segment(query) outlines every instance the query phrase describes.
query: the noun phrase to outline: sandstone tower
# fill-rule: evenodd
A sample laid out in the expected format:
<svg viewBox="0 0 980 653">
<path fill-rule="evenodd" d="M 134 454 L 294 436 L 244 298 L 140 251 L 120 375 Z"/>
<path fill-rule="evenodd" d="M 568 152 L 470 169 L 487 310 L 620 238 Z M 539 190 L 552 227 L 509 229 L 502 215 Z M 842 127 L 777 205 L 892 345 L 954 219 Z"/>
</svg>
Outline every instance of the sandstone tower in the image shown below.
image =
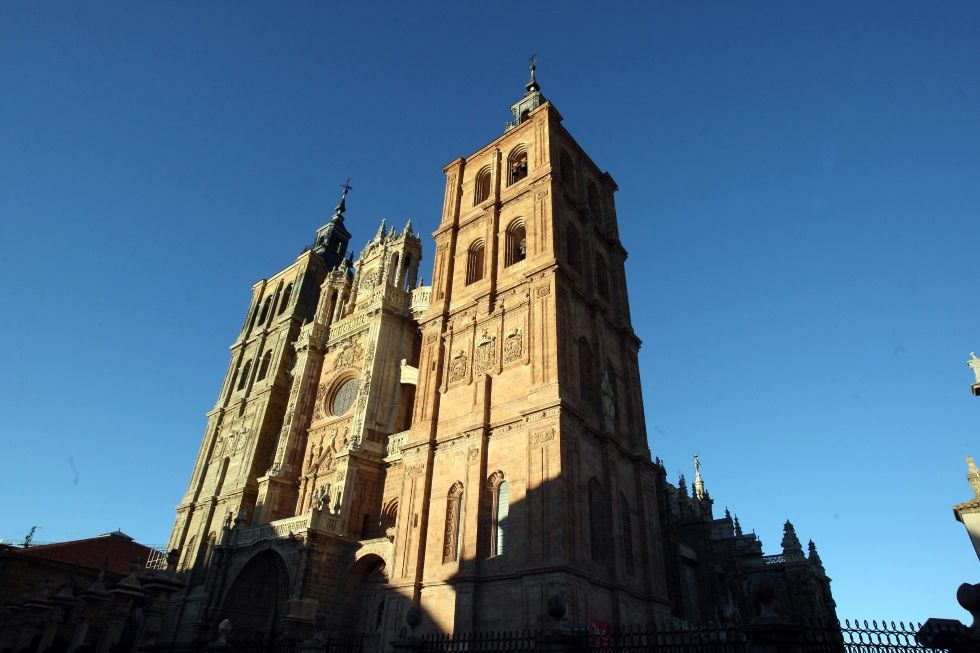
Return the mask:
<svg viewBox="0 0 980 653">
<path fill-rule="evenodd" d="M 571 619 L 639 623 L 669 611 L 658 543 L 654 467 L 647 447 L 637 362 L 638 341 L 630 325 L 624 266 L 626 252 L 619 241 L 614 200 L 615 182 L 594 163 L 564 128 L 557 110 L 542 97 L 533 69 L 525 94 L 512 108 L 513 120 L 502 135 L 472 155 L 449 163 L 442 220 L 437 230 L 431 304 L 421 320 L 420 378 L 413 427 L 402 449 L 404 470 L 392 584 L 411 593 L 441 631 L 538 626 L 549 595 L 566 597 Z"/>
</svg>

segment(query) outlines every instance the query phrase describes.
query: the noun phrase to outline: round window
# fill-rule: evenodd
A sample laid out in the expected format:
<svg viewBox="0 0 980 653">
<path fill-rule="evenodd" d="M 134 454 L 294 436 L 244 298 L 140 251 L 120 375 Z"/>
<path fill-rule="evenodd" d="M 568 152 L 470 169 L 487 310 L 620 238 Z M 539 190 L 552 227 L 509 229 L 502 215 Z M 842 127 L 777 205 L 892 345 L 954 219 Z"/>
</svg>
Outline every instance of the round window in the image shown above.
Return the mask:
<svg viewBox="0 0 980 653">
<path fill-rule="evenodd" d="M 344 382 L 339 388 L 334 395 L 331 406 L 331 410 L 332 414 L 337 416 L 345 414 L 353 404 L 358 390 L 358 380 L 353 378 Z"/>
</svg>

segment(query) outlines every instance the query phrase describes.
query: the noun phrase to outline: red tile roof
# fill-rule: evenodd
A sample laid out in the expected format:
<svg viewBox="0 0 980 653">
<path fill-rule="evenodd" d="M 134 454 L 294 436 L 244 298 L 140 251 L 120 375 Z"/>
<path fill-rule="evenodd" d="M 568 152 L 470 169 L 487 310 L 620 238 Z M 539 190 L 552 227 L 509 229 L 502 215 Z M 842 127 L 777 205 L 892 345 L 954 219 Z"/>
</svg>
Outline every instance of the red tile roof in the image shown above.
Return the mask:
<svg viewBox="0 0 980 653">
<path fill-rule="evenodd" d="M 152 549 L 136 542 L 119 531 L 92 538 L 41 545 L 15 550 L 16 555 L 39 558 L 73 564 L 98 570 L 108 558 L 106 570 L 109 574 L 127 575 L 130 571 L 130 566 L 134 558 L 139 560 L 140 567 L 144 566 Z"/>
</svg>

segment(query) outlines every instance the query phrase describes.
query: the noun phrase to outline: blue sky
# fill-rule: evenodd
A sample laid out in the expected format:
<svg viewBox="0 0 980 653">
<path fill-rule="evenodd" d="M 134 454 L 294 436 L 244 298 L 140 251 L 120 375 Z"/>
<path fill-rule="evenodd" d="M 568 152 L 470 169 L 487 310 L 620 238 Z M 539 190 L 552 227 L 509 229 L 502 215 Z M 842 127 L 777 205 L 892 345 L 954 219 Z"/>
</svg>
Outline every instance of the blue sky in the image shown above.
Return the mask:
<svg viewBox="0 0 980 653">
<path fill-rule="evenodd" d="M 980 400 L 969 396 L 968 352 L 980 348 L 980 314 L 976 294 L 980 153 L 980 5 L 973 3 L 692 2 L 622 3 L 394 3 L 361 8 L 349 3 L 8 3 L 0 5 L 0 273 L 6 293 L 0 339 L 8 348 L 1 385 L 0 456 L 5 468 L 0 537 L 20 539 L 34 523 L 41 541 L 83 537 L 119 528 L 146 542 L 164 544 L 248 302 L 250 284 L 288 264 L 331 212 L 344 178 L 353 177 L 347 215 L 359 249 L 383 217 L 433 231 L 443 194 L 442 166 L 495 138 L 523 89 L 529 52 L 539 52 L 539 81 L 581 146 L 620 183 L 617 203 L 641 358 L 647 425 L 652 448 L 675 480 L 697 452 L 719 515 L 727 505 L 777 553 L 784 519 L 792 519 L 802 539 L 814 538 L 832 579 L 841 617 L 912 619 L 966 616 L 953 599 L 958 583 L 977 580 L 977 558 L 949 507 L 970 497 L 963 456 L 979 454 Z"/>
</svg>

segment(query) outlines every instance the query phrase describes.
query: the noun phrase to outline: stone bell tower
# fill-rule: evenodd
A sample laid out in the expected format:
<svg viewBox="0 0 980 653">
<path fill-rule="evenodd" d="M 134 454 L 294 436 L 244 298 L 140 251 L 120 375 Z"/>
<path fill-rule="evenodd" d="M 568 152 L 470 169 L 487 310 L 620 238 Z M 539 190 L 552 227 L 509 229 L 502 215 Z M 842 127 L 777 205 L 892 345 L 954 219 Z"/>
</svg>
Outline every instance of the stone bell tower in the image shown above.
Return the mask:
<svg viewBox="0 0 980 653">
<path fill-rule="evenodd" d="M 420 377 L 411 432 L 402 450 L 404 469 L 391 584 L 414 596 L 434 629 L 464 631 L 540 626 L 550 595 L 564 597 L 572 622 L 640 623 L 669 612 L 659 543 L 655 474 L 646 439 L 637 360 L 639 342 L 631 328 L 624 270 L 626 252 L 618 238 L 613 179 L 595 164 L 564 127 L 558 111 L 542 96 L 532 63 L 531 76 L 504 133 L 476 152 L 447 164 L 444 206 L 437 232 L 431 304 L 421 319 Z"/>
<path fill-rule="evenodd" d="M 231 348 L 231 360 L 215 406 L 208 414 L 207 424 L 188 488 L 177 510 L 177 516 L 167 548 L 181 551 L 178 568 L 183 571 L 195 569 L 194 581 L 203 580 L 203 564 L 226 523 L 250 524 L 259 498 L 259 480 L 273 463 L 289 395 L 297 352 L 294 345 L 303 324 L 313 319 L 320 302 L 320 286 L 333 269 L 344 260 L 350 236 L 344 225 L 345 200 L 349 187 L 345 185 L 342 198 L 329 222 L 317 230 L 313 247 L 302 252 L 293 263 L 270 278 L 259 281 L 252 287 L 252 297 L 243 327 Z"/>
</svg>

